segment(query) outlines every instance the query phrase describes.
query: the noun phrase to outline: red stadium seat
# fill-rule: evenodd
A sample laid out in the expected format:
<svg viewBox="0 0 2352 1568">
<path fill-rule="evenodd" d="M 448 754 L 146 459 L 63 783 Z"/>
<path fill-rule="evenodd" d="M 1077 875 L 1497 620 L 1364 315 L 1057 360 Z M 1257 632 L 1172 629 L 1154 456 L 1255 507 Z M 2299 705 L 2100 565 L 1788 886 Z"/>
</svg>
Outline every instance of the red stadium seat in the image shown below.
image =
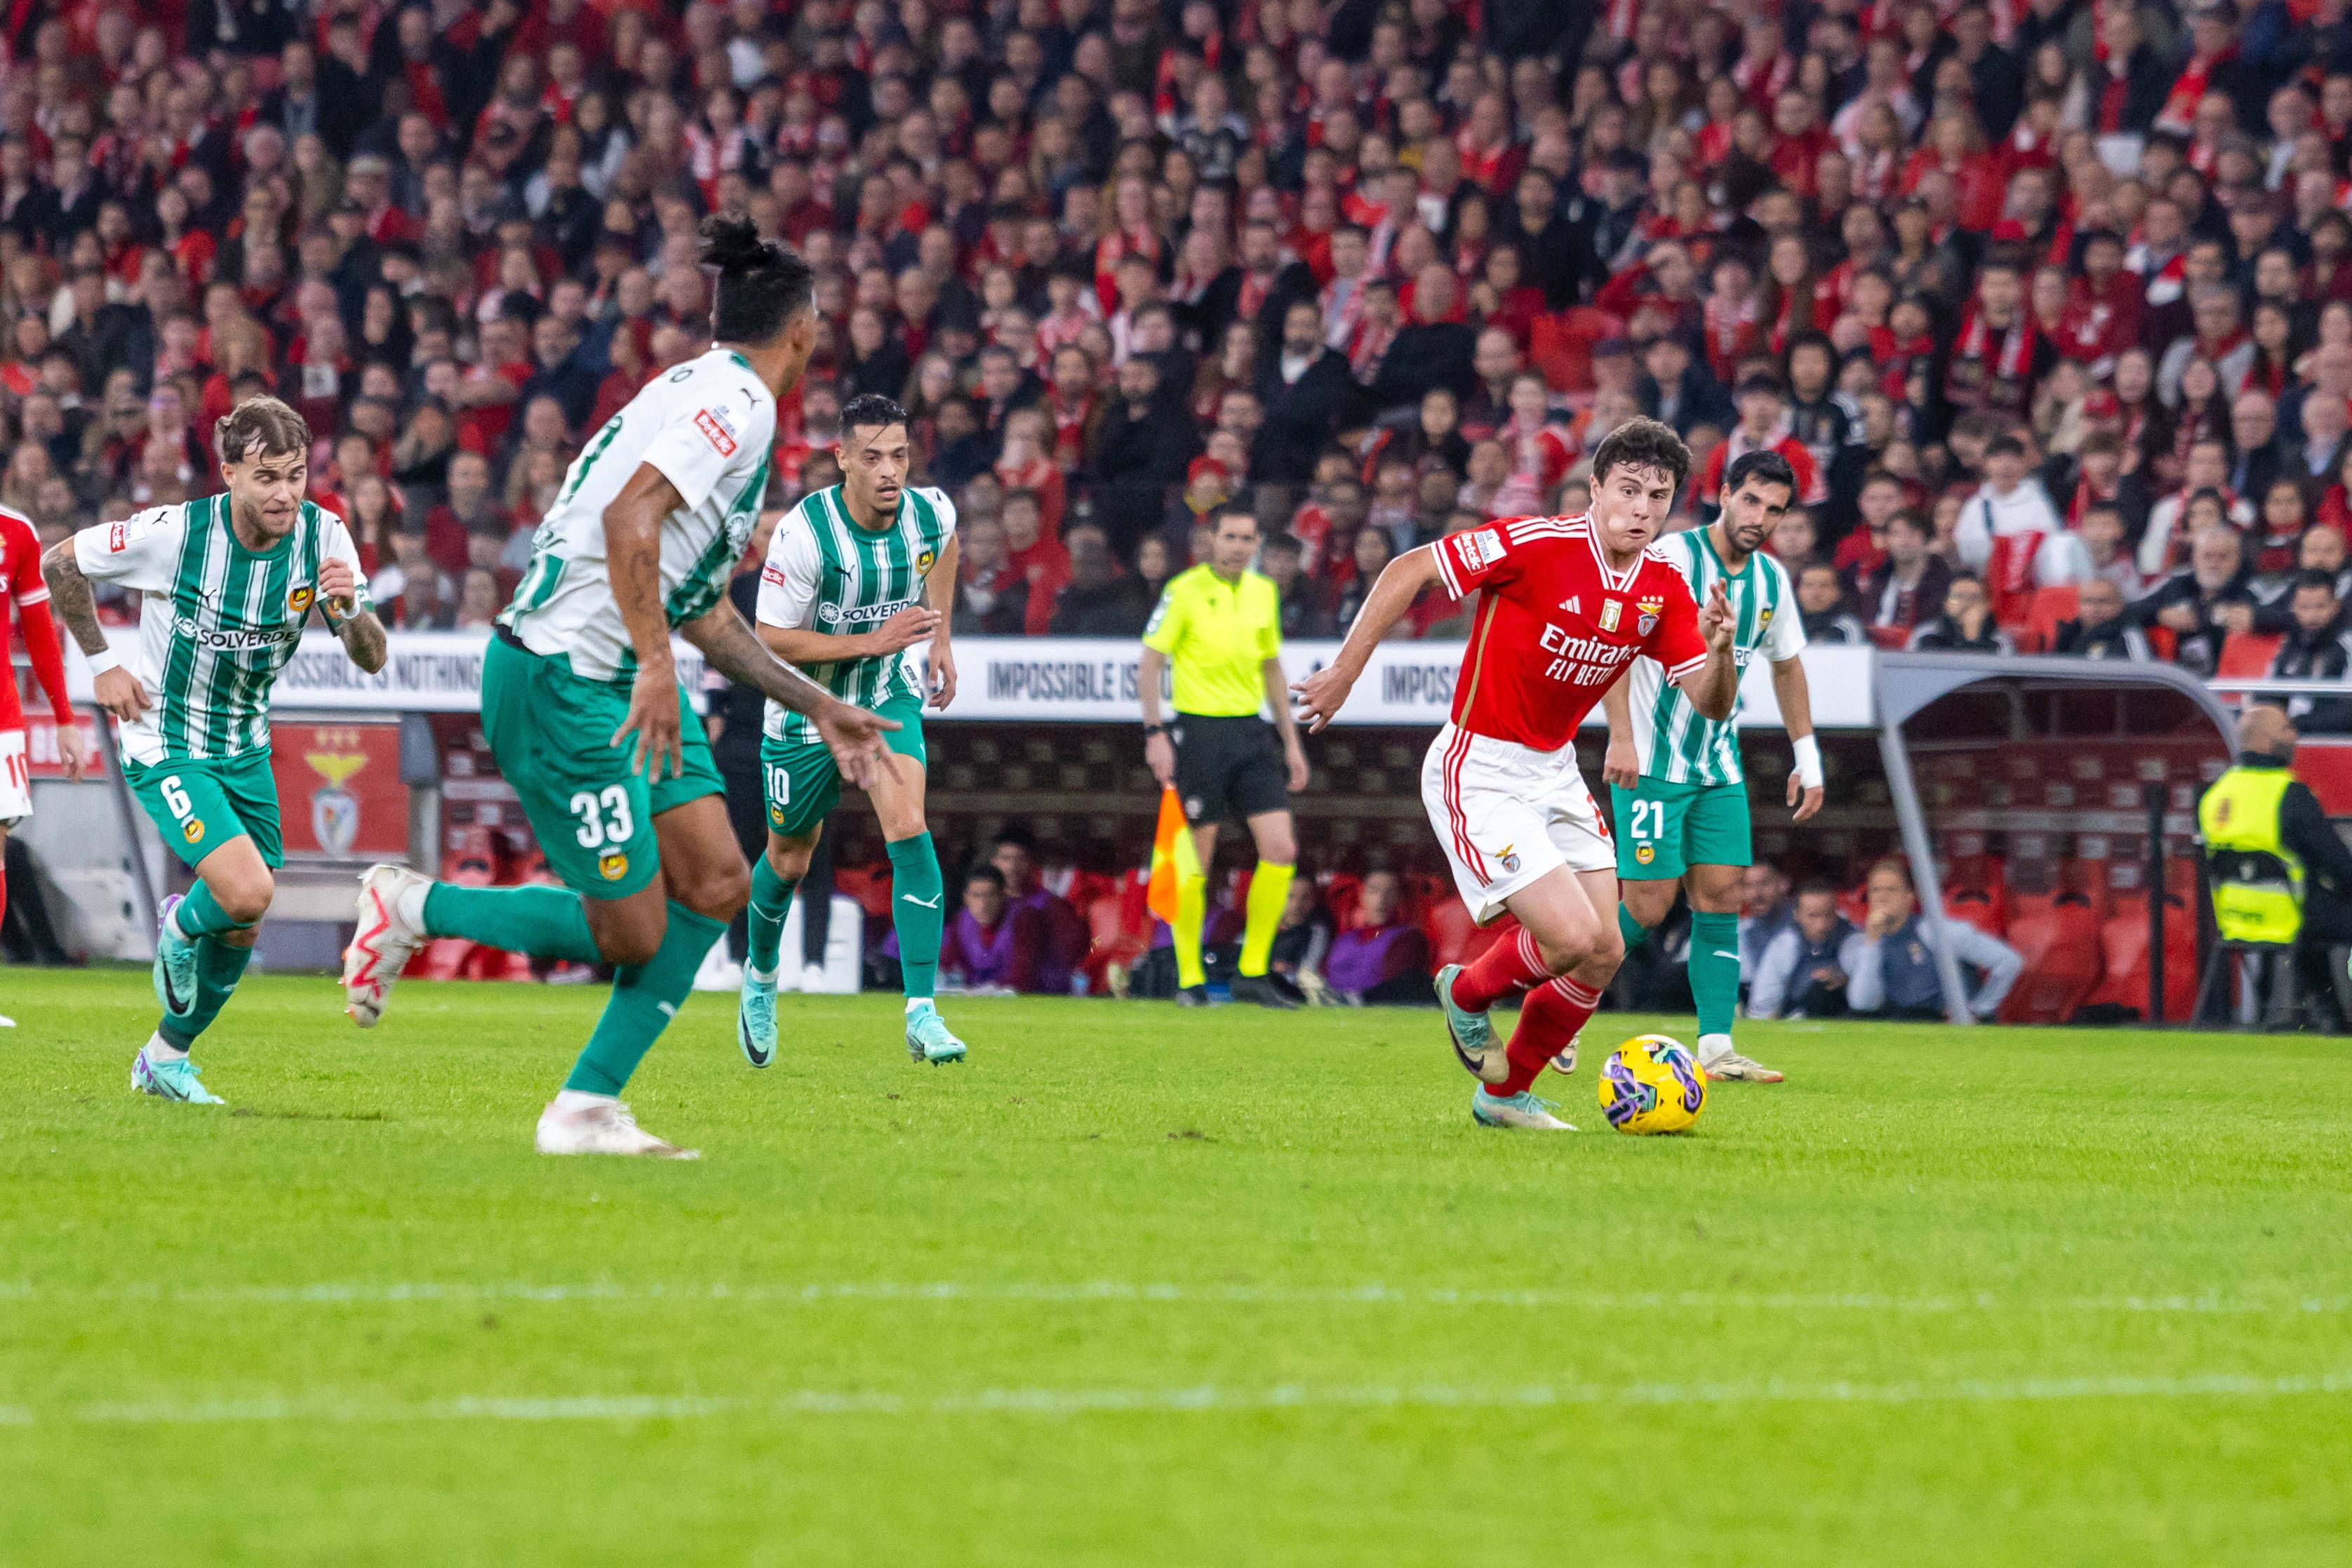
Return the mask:
<svg viewBox="0 0 2352 1568">
<path fill-rule="evenodd" d="M 1448 964 L 1472 962 L 1509 933 L 1516 933 L 1518 924 L 1508 915 L 1482 929 L 1474 923 L 1466 905 L 1457 894 L 1450 894 L 1429 908 L 1419 925 L 1430 945 L 1433 971 Z"/>
<path fill-rule="evenodd" d="M 2147 1013 L 2149 971 L 2149 955 L 2147 905 L 2145 893 L 2117 894 L 2113 912 L 2098 928 L 2103 977 L 2084 1005 L 2113 1008 L 2144 1019 Z M 2166 966 L 2164 1000 L 2166 1021 L 2184 1021 L 2193 1008 L 2197 978 L 2196 934 L 2193 911 L 2182 897 L 2168 894 L 2165 941 Z"/>
<path fill-rule="evenodd" d="M 2025 970 L 2000 1010 L 2002 1022 L 2065 1022 L 2097 987 L 2102 974 L 2098 924 L 2085 897 L 2070 893 L 2049 897 L 2035 895 L 2019 901 L 2006 938 L 2025 960 Z"/>
<path fill-rule="evenodd" d="M 1947 916 L 1997 937 L 2002 936 L 2010 925 L 2006 899 L 1996 891 L 1979 888 L 1961 887 L 1946 892 L 1944 906 Z"/>
</svg>

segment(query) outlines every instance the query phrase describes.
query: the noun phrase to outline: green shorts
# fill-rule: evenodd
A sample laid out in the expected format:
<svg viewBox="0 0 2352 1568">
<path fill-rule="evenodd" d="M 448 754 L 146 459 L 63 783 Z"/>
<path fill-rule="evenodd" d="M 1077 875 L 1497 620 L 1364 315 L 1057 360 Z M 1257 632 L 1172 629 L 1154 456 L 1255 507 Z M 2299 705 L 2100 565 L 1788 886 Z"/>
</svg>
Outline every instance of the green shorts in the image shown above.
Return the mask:
<svg viewBox="0 0 2352 1568">
<path fill-rule="evenodd" d="M 636 737 L 611 740 L 627 716 L 629 687 L 580 677 L 562 660 L 537 654 L 496 636 L 484 654 L 483 728 L 504 779 L 513 787 L 550 866 L 565 885 L 585 897 L 616 900 L 647 884 L 659 867 L 655 818 L 702 796 L 725 792 L 701 721 L 679 688 L 684 772 L 652 782 L 631 765 Z"/>
<path fill-rule="evenodd" d="M 1633 790 L 1612 785 L 1619 876 L 1628 881 L 1678 880 L 1692 864 L 1748 867 L 1752 862 L 1749 806 L 1745 783 L 1714 785 L 1668 782 L 1644 776 Z"/>
<path fill-rule="evenodd" d="M 769 736 L 762 738 L 761 755 L 767 823 L 773 833 L 790 839 L 813 831 L 839 802 L 842 778 L 829 748 L 820 741 L 793 741 Z M 921 716 L 921 699 L 914 694 L 901 693 L 885 700 L 874 712 L 898 722 L 901 728 L 885 734 L 886 747 L 927 768 L 928 762 Z"/>
<path fill-rule="evenodd" d="M 266 865 L 274 870 L 283 863 L 280 816 L 270 753 L 266 749 L 222 760 L 169 759 L 152 766 L 123 761 L 125 779 L 169 847 L 191 869 L 215 850 L 240 836 L 249 837 Z"/>
</svg>

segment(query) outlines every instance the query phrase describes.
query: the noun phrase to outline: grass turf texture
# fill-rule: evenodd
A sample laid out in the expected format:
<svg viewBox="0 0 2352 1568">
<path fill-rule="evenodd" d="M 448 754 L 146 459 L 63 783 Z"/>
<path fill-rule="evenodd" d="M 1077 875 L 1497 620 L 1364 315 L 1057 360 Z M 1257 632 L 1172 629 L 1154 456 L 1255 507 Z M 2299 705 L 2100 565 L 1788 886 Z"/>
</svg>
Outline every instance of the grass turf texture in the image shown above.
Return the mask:
<svg viewBox="0 0 2352 1568">
<path fill-rule="evenodd" d="M 0 1145 L 0 1563 L 2341 1563 L 2352 1523 L 2352 1213 L 2345 1162 L 2352 1074 L 2341 1046 L 2293 1040 L 1835 1025 L 1746 1028 L 1742 1045 L 1792 1074 L 1786 1086 L 1718 1085 L 1694 1135 L 1645 1141 L 1609 1134 L 1591 1099 L 1601 1041 L 1689 1020 L 1603 1018 L 1573 1081 L 1546 1076 L 1580 1136 L 1480 1132 L 1433 1012 L 1185 1013 L 1165 1004 L 950 1002 L 970 1065 L 910 1067 L 894 998 L 783 1001 L 778 1065 L 754 1075 L 733 1050 L 729 998 L 698 996 L 649 1059 L 630 1096 L 648 1127 L 706 1150 L 698 1165 L 537 1158 L 530 1130 L 602 999 L 588 989 L 406 984 L 372 1036 L 351 1029 L 324 977 L 250 980 L 197 1054 L 227 1109 L 170 1106 L 127 1092 L 127 1065 L 154 1011 L 145 975 L 10 973 Z"/>
</svg>

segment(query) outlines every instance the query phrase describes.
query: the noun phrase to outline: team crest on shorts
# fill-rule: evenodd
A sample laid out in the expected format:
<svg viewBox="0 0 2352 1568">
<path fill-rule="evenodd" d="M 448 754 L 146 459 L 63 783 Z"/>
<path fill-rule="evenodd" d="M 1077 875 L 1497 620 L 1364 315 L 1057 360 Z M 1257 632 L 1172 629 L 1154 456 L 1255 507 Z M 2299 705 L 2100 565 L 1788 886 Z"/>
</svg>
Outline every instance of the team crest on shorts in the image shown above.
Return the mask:
<svg viewBox="0 0 2352 1568">
<path fill-rule="evenodd" d="M 1655 852 L 1654 847 L 1646 843 L 1635 847 L 1634 857 L 1638 864 L 1648 865 L 1655 859 Z"/>
<path fill-rule="evenodd" d="M 1497 858 L 1507 874 L 1516 874 L 1521 868 L 1521 861 L 1515 852 L 1515 844 L 1507 844 Z"/>
<path fill-rule="evenodd" d="M 780 828 L 785 824 L 786 813 L 782 805 L 770 805 L 769 815 L 772 822 Z"/>
<path fill-rule="evenodd" d="M 206 831 L 204 822 L 200 820 L 190 820 L 184 824 L 183 831 L 184 838 L 186 842 L 193 845 L 201 841 Z"/>
<path fill-rule="evenodd" d="M 597 862 L 598 871 L 604 880 L 615 882 L 626 874 L 628 868 L 628 858 L 624 852 L 610 852 L 600 857 Z"/>
<path fill-rule="evenodd" d="M 1645 638 L 1654 632 L 1658 623 L 1663 609 L 1663 599 L 1648 599 L 1638 601 L 1637 633 Z"/>
</svg>

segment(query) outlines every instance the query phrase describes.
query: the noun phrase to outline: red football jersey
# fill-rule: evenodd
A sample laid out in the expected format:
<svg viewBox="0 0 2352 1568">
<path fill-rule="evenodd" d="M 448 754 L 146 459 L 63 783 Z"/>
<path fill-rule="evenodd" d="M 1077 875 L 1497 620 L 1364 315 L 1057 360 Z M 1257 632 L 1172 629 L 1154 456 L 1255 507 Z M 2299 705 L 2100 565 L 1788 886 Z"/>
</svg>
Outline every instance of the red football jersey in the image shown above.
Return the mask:
<svg viewBox="0 0 2352 1568">
<path fill-rule="evenodd" d="M 59 639 L 48 605 L 50 595 L 41 572 L 39 541 L 30 520 L 12 510 L 0 507 L 0 657 L 6 651 L 7 603 L 15 606 L 16 619 L 38 684 L 52 704 L 53 714 L 58 723 L 72 723 L 72 708 L 68 696 Z M 24 728 L 16 680 L 12 668 L 0 683 L 0 731 Z"/>
<path fill-rule="evenodd" d="M 1698 670 L 1707 655 L 1695 602 L 1685 579 L 1654 547 L 1622 573 L 1609 569 L 1589 517 L 1514 518 L 1446 536 L 1434 548 L 1444 587 L 1457 598 L 1475 589 L 1482 597 L 1454 695 L 1452 721 L 1471 733 L 1550 752 L 1569 745 L 1587 714 L 1635 656 L 1645 654 L 1663 665 L 1666 681 L 1676 684 Z"/>
</svg>

